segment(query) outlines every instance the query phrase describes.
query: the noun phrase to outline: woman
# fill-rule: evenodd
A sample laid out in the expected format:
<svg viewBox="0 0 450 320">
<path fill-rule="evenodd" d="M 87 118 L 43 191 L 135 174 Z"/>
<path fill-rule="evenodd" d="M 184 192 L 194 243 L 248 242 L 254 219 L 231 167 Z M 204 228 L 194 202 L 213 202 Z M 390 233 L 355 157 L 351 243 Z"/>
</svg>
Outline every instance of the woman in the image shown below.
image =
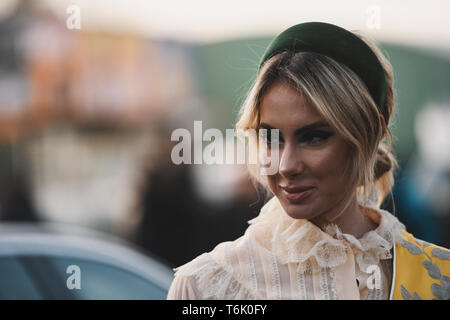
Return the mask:
<svg viewBox="0 0 450 320">
<path fill-rule="evenodd" d="M 259 216 L 252 220 L 244 235 L 235 241 L 221 243 L 213 250 L 176 269 L 176 275 L 168 295 L 169 299 L 449 299 L 449 251 L 414 238 L 392 214 L 378 208 L 393 186 L 393 171 L 397 162 L 391 152 L 392 136 L 388 127 L 394 107 L 392 67 L 372 42 L 337 26 L 325 23 L 311 22 L 293 26 L 276 37 L 264 54 L 256 80 L 241 110 L 237 128 L 244 130 L 255 129 L 261 132 L 256 142 L 259 150 L 279 150 L 278 172 L 265 176 L 253 167 L 252 175 L 274 195 L 261 210 Z M 274 131 L 260 129 L 278 129 L 278 138 Z"/>
</svg>

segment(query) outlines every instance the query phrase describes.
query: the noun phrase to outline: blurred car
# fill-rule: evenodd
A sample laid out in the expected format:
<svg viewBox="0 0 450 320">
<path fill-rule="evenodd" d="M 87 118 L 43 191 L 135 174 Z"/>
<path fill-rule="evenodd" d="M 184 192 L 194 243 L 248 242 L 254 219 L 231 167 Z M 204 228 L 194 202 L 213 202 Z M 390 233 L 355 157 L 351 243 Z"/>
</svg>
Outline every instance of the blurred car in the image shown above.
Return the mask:
<svg viewBox="0 0 450 320">
<path fill-rule="evenodd" d="M 91 299 L 150 299 L 154 300 L 165 299 L 173 277 L 173 272 L 166 265 L 119 239 L 86 229 L 70 226 L 51 224 L 0 223 L 0 299 L 62 299 L 66 300 Z"/>
</svg>

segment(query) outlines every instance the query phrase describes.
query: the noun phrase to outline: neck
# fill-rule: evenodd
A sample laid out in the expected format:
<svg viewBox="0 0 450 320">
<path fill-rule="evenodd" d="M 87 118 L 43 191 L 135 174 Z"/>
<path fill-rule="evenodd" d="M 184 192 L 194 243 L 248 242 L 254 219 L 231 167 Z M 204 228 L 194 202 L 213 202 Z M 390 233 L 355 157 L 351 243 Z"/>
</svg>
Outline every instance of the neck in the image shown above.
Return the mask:
<svg viewBox="0 0 450 320">
<path fill-rule="evenodd" d="M 325 230 L 325 226 L 331 223 L 338 226 L 342 233 L 351 234 L 357 239 L 361 238 L 364 234 L 376 228 L 377 224 L 374 222 L 363 213 L 357 201 L 356 196 L 354 196 L 350 203 L 344 211 L 342 211 L 342 207 L 339 207 L 339 210 L 335 210 L 332 212 L 325 214 L 323 214 L 311 220 L 311 222 L 315 224 L 323 230 Z"/>
</svg>

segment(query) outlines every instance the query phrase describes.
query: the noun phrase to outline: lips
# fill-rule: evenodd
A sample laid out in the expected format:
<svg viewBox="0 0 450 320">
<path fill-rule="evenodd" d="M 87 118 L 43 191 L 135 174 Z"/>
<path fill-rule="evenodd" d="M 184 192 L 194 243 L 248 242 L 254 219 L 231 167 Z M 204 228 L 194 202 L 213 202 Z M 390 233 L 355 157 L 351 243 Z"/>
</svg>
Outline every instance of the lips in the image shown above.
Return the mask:
<svg viewBox="0 0 450 320">
<path fill-rule="evenodd" d="M 284 196 L 288 201 L 293 202 L 299 202 L 306 198 L 314 192 L 315 188 L 316 187 L 308 186 L 279 186 L 282 188 L 282 192 Z"/>
<path fill-rule="evenodd" d="M 315 187 L 309 186 L 280 186 L 282 189 L 290 193 L 297 193 L 305 191 L 309 189 L 314 188 Z"/>
</svg>

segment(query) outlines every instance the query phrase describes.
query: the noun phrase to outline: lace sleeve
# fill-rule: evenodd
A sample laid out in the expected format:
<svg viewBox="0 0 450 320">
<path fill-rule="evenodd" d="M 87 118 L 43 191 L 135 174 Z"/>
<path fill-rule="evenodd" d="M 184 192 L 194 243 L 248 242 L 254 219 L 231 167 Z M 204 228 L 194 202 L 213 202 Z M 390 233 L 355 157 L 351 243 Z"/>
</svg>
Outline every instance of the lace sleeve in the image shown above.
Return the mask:
<svg viewBox="0 0 450 320">
<path fill-rule="evenodd" d="M 170 288 L 167 296 L 167 300 L 195 300 L 200 299 L 197 288 L 196 288 L 194 279 L 192 277 L 188 277 L 183 275 L 177 275 L 173 281 Z"/>
<path fill-rule="evenodd" d="M 177 299 L 204 300 L 219 299 L 223 300 L 242 299 L 255 299 L 251 293 L 230 273 L 212 259 L 208 253 L 205 253 L 188 263 L 176 269 L 175 278 L 169 291 L 167 299 L 172 300 Z"/>
</svg>

